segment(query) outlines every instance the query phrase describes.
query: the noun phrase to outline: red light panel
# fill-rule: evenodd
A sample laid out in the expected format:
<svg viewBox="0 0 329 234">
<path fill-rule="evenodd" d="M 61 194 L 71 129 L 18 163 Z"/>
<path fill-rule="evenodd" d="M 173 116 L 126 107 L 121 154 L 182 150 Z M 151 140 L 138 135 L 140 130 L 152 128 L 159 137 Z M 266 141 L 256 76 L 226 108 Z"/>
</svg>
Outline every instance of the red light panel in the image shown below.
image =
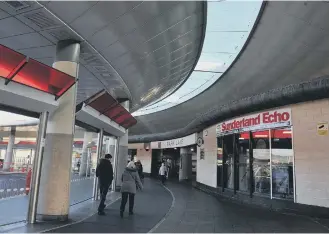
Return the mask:
<svg viewBox="0 0 329 234">
<path fill-rule="evenodd" d="M 138 122 L 137 121 L 124 107 L 119 104 L 117 100 L 113 98 L 110 94 L 103 90 L 103 91 L 99 92 L 89 99 L 85 101 L 85 103 L 94 109 L 125 128 L 129 128 L 129 127 L 134 125 Z"/>
<path fill-rule="evenodd" d="M 35 60 L 30 59 L 28 63 L 14 76 L 13 81 L 14 81 L 39 90 L 55 95 L 57 97 L 59 97 L 75 83 L 75 78 L 71 76 L 41 63 Z"/>
<path fill-rule="evenodd" d="M 114 120 L 114 118 L 119 116 L 128 111 L 119 104 L 118 104 L 112 108 L 104 113 L 104 115 L 105 115 L 111 119 Z"/>
<path fill-rule="evenodd" d="M 0 76 L 7 78 L 7 77 L 21 62 L 25 60 L 25 56 L 21 54 L 2 45 L 0 45 Z"/>
<path fill-rule="evenodd" d="M 104 94 L 104 95 L 101 96 L 94 100 L 90 103 L 88 105 L 90 106 L 101 113 L 105 113 L 103 112 L 109 109 L 117 104 L 117 102 L 112 96 Z"/>
</svg>

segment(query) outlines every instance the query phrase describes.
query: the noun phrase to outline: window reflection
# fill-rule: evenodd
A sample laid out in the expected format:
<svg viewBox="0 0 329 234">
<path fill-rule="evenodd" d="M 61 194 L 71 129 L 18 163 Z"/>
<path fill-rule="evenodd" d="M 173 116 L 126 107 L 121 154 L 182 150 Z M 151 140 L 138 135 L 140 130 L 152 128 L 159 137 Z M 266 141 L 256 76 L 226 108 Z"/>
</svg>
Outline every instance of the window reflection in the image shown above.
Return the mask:
<svg viewBox="0 0 329 234">
<path fill-rule="evenodd" d="M 223 145 L 224 154 L 226 158 L 225 159 L 225 165 L 226 183 L 226 187 L 225 185 L 223 186 L 230 189 L 234 189 L 234 154 L 233 149 L 234 145 L 234 135 L 232 134 L 233 135 L 228 135 L 224 136 Z"/>
<path fill-rule="evenodd" d="M 222 137 L 218 137 L 220 138 L 217 138 L 217 185 L 218 187 L 222 187 L 224 185 L 222 184 L 223 178 L 222 179 L 223 172 L 223 156 L 222 141 Z"/>
<path fill-rule="evenodd" d="M 271 130 L 271 134 L 272 140 L 271 138 L 272 158 L 272 191 L 273 197 L 280 198 L 286 198 L 293 199 L 293 158 L 292 139 L 292 135 L 291 128 L 287 128 L 283 129 L 275 129 Z"/>
<path fill-rule="evenodd" d="M 265 131 L 257 131 L 252 133 L 253 139 L 253 162 L 254 184 L 254 192 L 269 195 L 271 191 L 270 186 L 270 158 L 269 135 L 269 131 L 267 130 Z"/>
<path fill-rule="evenodd" d="M 238 156 L 237 161 L 238 173 L 238 177 L 239 183 L 238 181 L 239 190 L 244 191 L 249 191 L 250 184 L 249 181 L 250 177 L 249 170 L 249 132 L 245 132 L 245 133 L 238 134 L 239 138 L 238 141 Z"/>
</svg>

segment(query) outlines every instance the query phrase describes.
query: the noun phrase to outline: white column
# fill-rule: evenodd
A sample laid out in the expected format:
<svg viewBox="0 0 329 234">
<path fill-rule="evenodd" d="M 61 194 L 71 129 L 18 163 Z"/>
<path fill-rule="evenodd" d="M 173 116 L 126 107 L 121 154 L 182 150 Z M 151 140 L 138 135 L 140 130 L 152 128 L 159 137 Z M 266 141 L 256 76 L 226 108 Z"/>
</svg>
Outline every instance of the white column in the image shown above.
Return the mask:
<svg viewBox="0 0 329 234">
<path fill-rule="evenodd" d="M 4 171 L 8 171 L 9 170 L 13 160 L 13 149 L 15 142 L 16 128 L 14 125 L 12 128 L 11 126 L 10 134 L 7 147 L 6 153 L 4 161 L 3 169 Z"/>
<path fill-rule="evenodd" d="M 68 217 L 70 200 L 70 187 L 72 155 L 75 120 L 76 99 L 77 89 L 77 84 L 75 84 L 58 100 L 59 105 L 55 112 L 49 117 L 46 137 L 46 141 L 42 168 L 37 216 L 37 220 L 48 220 L 67 221 Z M 53 67 L 75 77 L 78 75 L 78 65 L 80 50 L 80 44 L 72 40 L 64 40 L 57 43 L 56 58 Z"/>
<path fill-rule="evenodd" d="M 87 167 L 88 153 L 88 146 L 92 141 L 93 133 L 91 132 L 85 131 L 84 134 L 83 146 L 82 151 L 81 163 L 80 167 L 79 176 L 85 176 L 87 171 Z"/>
<path fill-rule="evenodd" d="M 190 153 L 188 148 L 180 148 L 180 164 L 179 175 L 179 179 L 180 181 L 185 180 L 190 180 L 192 177 L 192 154 Z"/>
<path fill-rule="evenodd" d="M 116 166 L 117 166 L 116 171 L 116 190 L 120 188 L 122 184 L 121 177 L 127 165 L 128 161 L 128 129 L 125 134 L 117 140 L 119 140 L 118 154 Z M 129 101 L 126 101 L 120 104 L 125 108 L 125 109 L 129 111 Z"/>
</svg>

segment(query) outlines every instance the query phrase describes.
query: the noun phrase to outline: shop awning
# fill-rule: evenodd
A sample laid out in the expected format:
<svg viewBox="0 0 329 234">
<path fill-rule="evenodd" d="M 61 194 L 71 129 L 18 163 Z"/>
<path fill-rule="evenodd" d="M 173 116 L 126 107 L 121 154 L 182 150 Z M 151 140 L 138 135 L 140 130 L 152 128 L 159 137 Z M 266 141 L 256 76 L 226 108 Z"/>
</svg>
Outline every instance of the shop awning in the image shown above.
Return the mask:
<svg viewBox="0 0 329 234">
<path fill-rule="evenodd" d="M 47 93 L 55 96 L 56 99 L 63 95 L 75 82 L 75 78 L 69 75 L 51 67 L 41 63 L 37 61 L 4 46 L 0 44 L 0 77 L 4 78 L 6 85 L 11 82 L 15 82 Z"/>
<path fill-rule="evenodd" d="M 119 125 L 127 129 L 131 127 L 137 123 L 137 120 L 115 99 L 106 91 L 102 90 L 84 102 L 86 105 L 91 107 L 97 111 L 102 115 L 106 116 L 107 117 Z"/>
</svg>

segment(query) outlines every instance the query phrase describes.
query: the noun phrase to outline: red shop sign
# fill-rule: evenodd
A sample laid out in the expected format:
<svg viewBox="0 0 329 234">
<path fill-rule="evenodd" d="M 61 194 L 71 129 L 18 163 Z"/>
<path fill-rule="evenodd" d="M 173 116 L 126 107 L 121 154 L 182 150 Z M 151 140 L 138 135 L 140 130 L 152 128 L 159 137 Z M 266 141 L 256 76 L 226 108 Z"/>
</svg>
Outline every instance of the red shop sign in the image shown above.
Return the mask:
<svg viewBox="0 0 329 234">
<path fill-rule="evenodd" d="M 267 129 L 272 128 L 283 127 L 292 125 L 291 122 L 291 111 L 290 107 L 285 109 L 282 109 L 270 111 L 267 111 L 259 113 L 241 117 L 230 120 L 228 120 L 217 125 L 216 132 L 217 130 L 217 135 L 222 135 L 231 133 L 236 132 L 240 132 L 252 130 Z"/>
</svg>

